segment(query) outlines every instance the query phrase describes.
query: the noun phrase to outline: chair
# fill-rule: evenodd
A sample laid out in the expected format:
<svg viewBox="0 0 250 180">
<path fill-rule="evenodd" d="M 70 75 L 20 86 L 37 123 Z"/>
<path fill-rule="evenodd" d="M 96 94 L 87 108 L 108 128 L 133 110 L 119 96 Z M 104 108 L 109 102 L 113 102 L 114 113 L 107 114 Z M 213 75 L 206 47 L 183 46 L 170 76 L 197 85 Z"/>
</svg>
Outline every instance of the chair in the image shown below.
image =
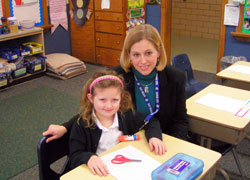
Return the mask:
<svg viewBox="0 0 250 180">
<path fill-rule="evenodd" d="M 194 78 L 192 67 L 189 59 L 187 55 L 188 54 L 181 54 L 174 57 L 173 56 L 172 62 L 173 66 L 185 73 L 186 77 L 186 98 L 188 98 L 195 94 L 207 86 L 208 86 L 208 84 L 196 81 Z"/>
<path fill-rule="evenodd" d="M 39 179 L 42 180 L 59 180 L 60 176 L 67 172 L 68 170 L 68 157 L 60 173 L 58 173 L 54 171 L 49 166 L 57 160 L 65 156 L 66 155 L 67 157 L 69 154 L 69 133 L 66 133 L 65 135 L 58 139 L 52 141 L 48 143 L 46 143 L 46 139 L 50 136 L 44 137 L 39 141 L 37 148 L 38 161 L 39 169 Z"/>
</svg>

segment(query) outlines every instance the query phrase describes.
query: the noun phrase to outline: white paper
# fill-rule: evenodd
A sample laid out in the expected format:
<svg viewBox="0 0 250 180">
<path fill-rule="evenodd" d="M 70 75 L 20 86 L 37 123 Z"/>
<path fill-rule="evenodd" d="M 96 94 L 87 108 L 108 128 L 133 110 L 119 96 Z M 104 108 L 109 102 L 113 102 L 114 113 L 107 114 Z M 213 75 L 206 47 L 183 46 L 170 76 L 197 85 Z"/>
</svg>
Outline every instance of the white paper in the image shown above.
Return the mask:
<svg viewBox="0 0 250 180">
<path fill-rule="evenodd" d="M 226 4 L 225 6 L 224 21 L 224 25 L 227 25 L 238 26 L 240 11 L 240 6 L 238 6 L 231 4 Z"/>
<path fill-rule="evenodd" d="M 249 66 L 239 65 L 233 65 L 231 66 L 227 69 L 233 71 L 246 74 L 250 74 L 250 67 Z"/>
<path fill-rule="evenodd" d="M 110 9 L 110 0 L 102 0 L 101 3 L 101 9 Z"/>
<path fill-rule="evenodd" d="M 212 93 L 208 93 L 195 101 L 197 103 L 211 107 L 217 109 L 222 110 L 233 113 L 235 114 L 245 103 L 245 101 L 238 100 L 227 97 Z"/>
<path fill-rule="evenodd" d="M 130 145 L 128 146 L 123 148 L 109 154 L 102 156 L 101 158 L 108 169 L 111 175 L 118 179 L 119 180 L 151 180 L 151 172 L 155 169 L 161 165 L 161 163 L 155 160 L 143 152 L 134 147 Z M 141 162 L 129 162 L 122 164 L 115 164 L 111 163 L 111 160 L 117 155 L 122 155 L 127 158 L 131 159 L 135 159 L 142 160 Z"/>
</svg>

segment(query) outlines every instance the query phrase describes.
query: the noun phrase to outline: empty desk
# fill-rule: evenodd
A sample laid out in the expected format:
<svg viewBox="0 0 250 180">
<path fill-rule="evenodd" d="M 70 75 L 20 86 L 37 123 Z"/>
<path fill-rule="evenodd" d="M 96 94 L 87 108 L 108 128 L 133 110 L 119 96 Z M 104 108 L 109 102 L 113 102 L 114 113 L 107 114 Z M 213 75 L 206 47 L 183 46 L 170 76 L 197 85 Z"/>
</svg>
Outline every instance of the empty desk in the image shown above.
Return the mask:
<svg viewBox="0 0 250 180">
<path fill-rule="evenodd" d="M 216 74 L 216 75 L 218 78 L 222 78 L 223 85 L 225 85 L 229 86 L 243 89 L 250 90 L 250 62 L 242 61 L 238 61 L 225 69 Z"/>
</svg>

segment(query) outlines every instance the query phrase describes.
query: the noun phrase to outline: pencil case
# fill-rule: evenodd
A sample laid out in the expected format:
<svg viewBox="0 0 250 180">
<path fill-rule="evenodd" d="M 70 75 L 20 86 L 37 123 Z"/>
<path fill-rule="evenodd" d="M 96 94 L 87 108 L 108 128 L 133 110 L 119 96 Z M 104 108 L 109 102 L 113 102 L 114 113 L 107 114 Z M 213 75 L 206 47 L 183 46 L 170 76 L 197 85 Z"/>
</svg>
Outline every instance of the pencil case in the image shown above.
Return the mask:
<svg viewBox="0 0 250 180">
<path fill-rule="evenodd" d="M 151 176 L 152 180 L 193 180 L 197 178 L 203 171 L 204 166 L 204 162 L 201 160 L 183 153 L 178 153 L 164 163 L 154 170 L 152 171 Z"/>
</svg>

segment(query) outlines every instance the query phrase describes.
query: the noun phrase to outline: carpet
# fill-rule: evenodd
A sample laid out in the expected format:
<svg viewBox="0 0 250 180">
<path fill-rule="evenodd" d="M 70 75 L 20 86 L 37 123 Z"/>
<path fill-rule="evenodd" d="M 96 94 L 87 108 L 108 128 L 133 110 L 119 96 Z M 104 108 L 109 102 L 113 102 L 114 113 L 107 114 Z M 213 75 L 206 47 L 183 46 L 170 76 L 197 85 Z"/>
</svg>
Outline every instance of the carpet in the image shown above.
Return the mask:
<svg viewBox="0 0 250 180">
<path fill-rule="evenodd" d="M 42 137 L 42 132 L 47 129 L 50 124 L 61 124 L 69 119 L 78 112 L 79 100 L 77 97 L 69 95 L 51 88 L 42 86 L 42 87 L 31 90 L 19 95 L 13 96 L 0 102 L 0 174 L 0 179 L 8 179 L 25 170 L 37 164 L 37 146 L 38 142 Z"/>
</svg>

